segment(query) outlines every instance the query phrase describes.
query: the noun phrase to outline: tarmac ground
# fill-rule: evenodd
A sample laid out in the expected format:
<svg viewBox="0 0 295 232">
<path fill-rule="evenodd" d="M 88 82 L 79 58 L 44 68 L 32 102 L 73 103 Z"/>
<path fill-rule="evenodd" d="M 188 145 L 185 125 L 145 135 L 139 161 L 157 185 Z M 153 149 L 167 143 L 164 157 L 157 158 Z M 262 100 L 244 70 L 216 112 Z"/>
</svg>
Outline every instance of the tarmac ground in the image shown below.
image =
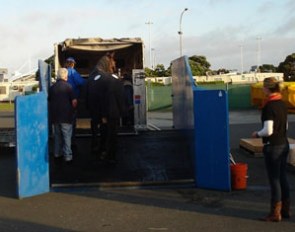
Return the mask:
<svg viewBox="0 0 295 232">
<path fill-rule="evenodd" d="M 217 231 L 294 231 L 295 225 L 295 216 L 279 223 L 269 223 L 256 220 L 260 217 L 265 216 L 269 209 L 269 189 L 265 171 L 263 158 L 255 156 L 239 147 L 240 138 L 249 138 L 252 131 L 260 128 L 259 114 L 257 110 L 230 112 L 229 118 L 230 124 L 230 147 L 235 161 L 248 164 L 247 190 L 226 192 L 196 188 L 193 181 L 188 157 L 176 155 L 187 154 L 188 149 L 187 144 L 172 130 L 173 122 L 170 112 L 151 112 L 148 116 L 150 124 L 155 128 L 162 129 L 148 132 L 148 136 L 128 136 L 119 138 L 119 146 L 122 151 L 122 156 L 141 156 L 146 157 L 145 161 L 152 161 L 159 165 L 159 169 L 140 168 L 148 166 L 138 163 L 129 164 L 132 171 L 128 178 L 140 178 L 135 180 L 139 183 L 143 180 L 152 181 L 160 181 L 161 184 L 120 186 L 114 187 L 95 185 L 86 187 L 72 186 L 52 187 L 50 193 L 20 200 L 15 197 L 16 184 L 14 160 L 15 150 L 10 147 L 0 147 L 0 231 L 117 231 L 123 232 L 160 231 L 206 231 L 210 232 Z M 78 142 L 78 152 L 79 156 L 85 155 L 93 166 L 91 173 L 97 172 L 116 179 L 124 177 L 126 173 L 118 171 L 116 175 L 112 176 L 113 172 L 95 161 L 95 159 L 86 149 L 90 145 L 88 137 L 79 137 Z M 295 200 L 295 172 L 294 167 L 288 166 L 288 175 L 291 188 L 291 197 Z M 289 137 L 295 138 L 295 124 L 294 115 L 289 116 Z M 0 126 L 12 124 L 9 114 L 0 114 L 1 118 Z M 138 146 L 131 153 L 127 148 L 129 138 L 138 142 Z M 67 178 L 77 175 L 73 170 L 66 173 Z M 147 158 L 148 153 L 155 158 L 157 154 L 163 158 L 154 159 Z M 295 204 L 293 199 L 291 208 L 295 209 Z M 172 156 L 178 159 L 168 161 Z M 58 167 L 51 163 L 51 169 Z M 172 179 L 181 181 L 167 182 Z M 146 142 L 141 146 L 142 139 Z M 120 159 L 124 162 L 129 159 Z"/>
</svg>

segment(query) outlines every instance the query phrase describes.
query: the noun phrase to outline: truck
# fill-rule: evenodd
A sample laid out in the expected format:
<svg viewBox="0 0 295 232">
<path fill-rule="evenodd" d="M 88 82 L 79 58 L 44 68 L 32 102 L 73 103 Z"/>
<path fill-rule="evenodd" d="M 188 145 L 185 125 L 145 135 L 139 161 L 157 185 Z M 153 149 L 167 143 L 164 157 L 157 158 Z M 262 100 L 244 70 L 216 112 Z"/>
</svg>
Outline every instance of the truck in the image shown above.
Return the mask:
<svg viewBox="0 0 295 232">
<path fill-rule="evenodd" d="M 98 37 L 93 38 L 75 38 L 65 39 L 64 41 L 54 44 L 54 70 L 55 76 L 59 67 L 64 67 L 65 62 L 68 57 L 74 57 L 76 64 L 75 68 L 80 73 L 83 78 L 87 79 L 89 75 L 94 68 L 100 58 L 108 52 L 115 51 L 115 59 L 119 78 L 126 72 L 132 73 L 132 78 L 134 94 L 133 98 L 134 100 L 134 127 L 135 131 L 143 129 L 143 130 L 147 128 L 146 105 L 146 96 L 145 79 L 143 67 L 144 61 L 144 54 L 143 56 L 144 46 L 143 41 L 139 38 L 119 38 L 105 39 Z M 78 113 L 78 118 L 87 118 L 88 116 L 85 104 L 83 104 L 83 99 L 79 99 L 82 104 L 79 104 Z"/>
</svg>

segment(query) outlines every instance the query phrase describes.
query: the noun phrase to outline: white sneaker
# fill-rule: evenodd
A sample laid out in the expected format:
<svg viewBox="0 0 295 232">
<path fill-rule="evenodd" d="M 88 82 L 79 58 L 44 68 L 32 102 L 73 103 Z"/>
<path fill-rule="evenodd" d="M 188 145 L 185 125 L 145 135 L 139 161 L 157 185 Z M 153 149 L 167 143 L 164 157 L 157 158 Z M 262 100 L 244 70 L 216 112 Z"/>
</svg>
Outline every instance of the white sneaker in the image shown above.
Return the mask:
<svg viewBox="0 0 295 232">
<path fill-rule="evenodd" d="M 65 161 L 68 162 L 72 161 L 73 158 L 72 155 L 65 155 L 64 158 Z"/>
</svg>

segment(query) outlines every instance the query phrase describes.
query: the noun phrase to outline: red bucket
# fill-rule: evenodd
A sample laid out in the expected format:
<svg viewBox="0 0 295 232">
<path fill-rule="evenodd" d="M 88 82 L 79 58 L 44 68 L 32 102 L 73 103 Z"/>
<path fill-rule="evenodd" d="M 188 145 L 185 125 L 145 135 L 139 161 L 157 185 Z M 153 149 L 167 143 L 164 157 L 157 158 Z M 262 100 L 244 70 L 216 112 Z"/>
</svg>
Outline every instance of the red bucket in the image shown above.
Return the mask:
<svg viewBox="0 0 295 232">
<path fill-rule="evenodd" d="M 232 164 L 230 165 L 231 173 L 231 181 L 232 189 L 237 190 L 245 190 L 247 186 L 247 180 L 248 176 L 247 175 L 248 165 L 244 163 L 235 163 L 237 164 Z"/>
</svg>

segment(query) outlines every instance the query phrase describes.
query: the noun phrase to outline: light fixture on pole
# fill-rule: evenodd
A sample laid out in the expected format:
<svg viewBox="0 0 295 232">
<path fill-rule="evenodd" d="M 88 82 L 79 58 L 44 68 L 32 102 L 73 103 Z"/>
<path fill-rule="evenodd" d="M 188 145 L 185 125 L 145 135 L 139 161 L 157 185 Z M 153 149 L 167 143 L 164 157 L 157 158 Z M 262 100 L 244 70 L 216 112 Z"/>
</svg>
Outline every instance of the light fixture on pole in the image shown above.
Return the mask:
<svg viewBox="0 0 295 232">
<path fill-rule="evenodd" d="M 179 30 L 178 32 L 180 39 L 179 43 L 180 41 L 179 47 L 180 45 L 180 58 L 182 55 L 182 36 L 183 32 L 182 31 L 182 19 L 184 12 L 188 10 L 188 8 L 185 8 L 182 12 L 180 16 L 179 26 Z"/>
<path fill-rule="evenodd" d="M 149 27 L 149 65 L 151 68 L 152 64 L 152 55 L 151 52 L 152 54 L 151 47 L 151 24 L 152 26 L 153 22 L 149 21 L 144 24 L 147 24 Z"/>
</svg>

